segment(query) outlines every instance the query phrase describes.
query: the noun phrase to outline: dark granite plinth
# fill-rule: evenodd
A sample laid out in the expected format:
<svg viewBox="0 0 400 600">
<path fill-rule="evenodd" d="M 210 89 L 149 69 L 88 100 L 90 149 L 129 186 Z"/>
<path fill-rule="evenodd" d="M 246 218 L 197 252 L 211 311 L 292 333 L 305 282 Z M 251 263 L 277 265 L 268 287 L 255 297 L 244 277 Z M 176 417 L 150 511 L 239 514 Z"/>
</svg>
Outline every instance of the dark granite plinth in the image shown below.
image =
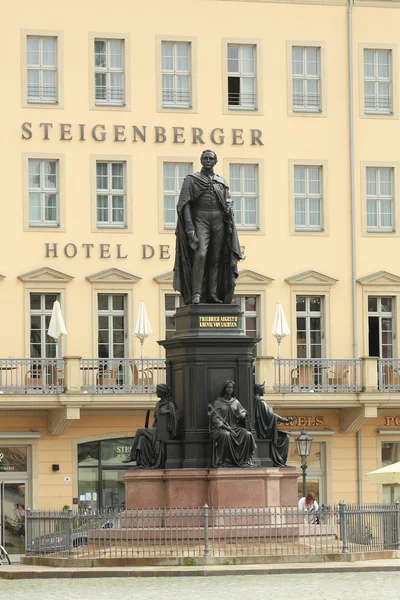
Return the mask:
<svg viewBox="0 0 400 600">
<path fill-rule="evenodd" d="M 222 383 L 231 378 L 236 384 L 235 395 L 249 414 L 249 422 L 253 425 L 253 347 L 258 340 L 246 335 L 242 325 L 242 316 L 238 305 L 199 304 L 186 306 L 176 309 L 176 331 L 172 338 L 158 342 L 166 349 L 167 383 L 172 388 L 174 398 L 183 416 L 181 432 L 181 463 L 176 448 L 167 449 L 167 454 L 168 468 L 206 468 L 211 466 L 212 456 L 212 442 L 209 435 L 208 405 L 218 397 Z M 262 444 L 259 464 L 263 466 L 272 466 L 269 456 L 269 444 Z"/>
</svg>

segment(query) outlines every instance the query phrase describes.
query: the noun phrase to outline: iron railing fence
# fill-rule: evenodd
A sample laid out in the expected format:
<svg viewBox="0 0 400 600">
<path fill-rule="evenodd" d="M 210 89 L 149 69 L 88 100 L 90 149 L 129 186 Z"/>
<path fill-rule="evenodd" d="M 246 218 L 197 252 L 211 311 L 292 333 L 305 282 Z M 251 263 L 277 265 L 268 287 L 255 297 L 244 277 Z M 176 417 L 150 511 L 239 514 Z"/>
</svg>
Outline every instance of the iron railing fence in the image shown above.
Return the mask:
<svg viewBox="0 0 400 600">
<path fill-rule="evenodd" d="M 400 391 L 400 359 L 378 359 L 378 388 L 380 392 Z"/>
<path fill-rule="evenodd" d="M 225 561 L 231 557 L 292 555 L 299 556 L 332 554 L 353 551 L 369 552 L 386 549 L 400 550 L 399 504 L 354 506 L 343 503 L 333 507 L 325 506 L 315 513 L 306 514 L 296 507 L 214 508 L 166 509 L 110 510 L 60 511 L 26 510 L 26 555 L 31 556 L 54 556 L 66 558 L 140 558 L 215 557 Z"/>
<path fill-rule="evenodd" d="M 88 393 L 154 393 L 158 384 L 166 382 L 166 363 L 164 359 L 143 358 L 143 359 L 128 358 L 118 359 L 87 359 L 85 358 L 81 360 L 81 369 L 83 377 L 82 386 L 83 392 Z"/>
<path fill-rule="evenodd" d="M 290 392 L 350 392 L 348 393 L 360 392 L 362 388 L 362 377 L 361 360 L 348 358 L 342 359 L 305 359 L 301 358 L 293 359 L 285 359 L 279 358 L 274 360 L 274 384 L 275 390 L 283 393 Z"/>
<path fill-rule="evenodd" d="M 348 505 L 343 502 L 339 503 L 338 509 L 340 530 L 340 535 L 343 545 L 343 552 L 350 552 L 392 550 L 400 550 L 400 504 L 397 500 L 393 505 L 384 504 L 352 505 Z"/>
<path fill-rule="evenodd" d="M 0 394 L 25 394 L 34 393 L 57 394 L 64 392 L 64 359 L 48 358 L 44 359 L 38 358 L 18 358 L 10 357 L 0 359 Z"/>
</svg>

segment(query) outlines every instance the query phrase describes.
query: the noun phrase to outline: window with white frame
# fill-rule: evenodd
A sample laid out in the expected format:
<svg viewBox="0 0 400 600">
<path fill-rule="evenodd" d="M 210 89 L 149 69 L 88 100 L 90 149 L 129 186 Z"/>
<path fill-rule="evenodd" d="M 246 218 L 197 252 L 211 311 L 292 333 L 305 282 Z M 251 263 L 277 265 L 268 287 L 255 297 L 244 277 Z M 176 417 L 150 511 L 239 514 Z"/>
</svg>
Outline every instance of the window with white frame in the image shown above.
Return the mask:
<svg viewBox="0 0 400 600">
<path fill-rule="evenodd" d="M 323 298 L 320 296 L 299 296 L 296 296 L 296 336 L 297 358 L 323 358 Z"/>
<path fill-rule="evenodd" d="M 245 44 L 228 44 L 228 104 L 229 108 L 246 109 L 256 109 L 256 46 Z"/>
<path fill-rule="evenodd" d="M 233 207 L 236 225 L 242 229 L 256 229 L 258 226 L 258 166 L 249 164 L 236 164 L 234 163 L 229 165 L 230 179 L 230 191 L 233 202 Z"/>
<path fill-rule="evenodd" d="M 373 356 L 383 358 L 392 358 L 394 354 L 394 340 L 395 336 L 394 325 L 394 319 L 395 299 L 387 296 L 386 297 L 372 296 L 368 296 L 368 348 L 369 356 Z"/>
<path fill-rule="evenodd" d="M 58 160 L 28 159 L 28 166 L 29 207 L 29 224 L 32 226 L 57 226 L 59 223 L 59 189 Z"/>
<path fill-rule="evenodd" d="M 258 311 L 259 297 L 256 295 L 234 295 L 232 303 L 237 304 L 240 308 L 244 319 L 244 323 L 243 323 L 246 335 L 253 337 L 257 337 L 259 331 L 258 318 Z"/>
<path fill-rule="evenodd" d="M 165 162 L 163 165 L 163 187 L 164 209 L 164 228 L 175 228 L 176 224 L 176 207 L 184 178 L 190 173 L 192 172 L 192 163 L 184 163 L 179 162 L 175 163 L 169 162 Z"/>
<path fill-rule="evenodd" d="M 392 61 L 391 50 L 371 49 L 364 49 L 364 107 L 366 113 L 389 114 L 392 112 L 392 70 L 391 63 Z"/>
<path fill-rule="evenodd" d="M 95 39 L 94 44 L 95 78 L 95 103 L 98 105 L 124 105 L 125 100 L 124 77 L 124 41 L 119 39 Z"/>
<path fill-rule="evenodd" d="M 97 227 L 126 227 L 126 192 L 125 175 L 126 167 L 125 162 L 105 161 L 96 161 L 96 201 Z"/>
<path fill-rule="evenodd" d="M 393 168 L 381 168 L 367 167 L 366 172 L 367 220 L 367 227 L 368 231 L 393 231 Z"/>
<path fill-rule="evenodd" d="M 292 47 L 292 82 L 293 104 L 293 110 L 303 112 L 318 112 L 321 108 L 321 92 L 320 69 L 320 48 L 316 47 L 296 47 Z"/>
<path fill-rule="evenodd" d="M 48 36 L 27 36 L 27 98 L 28 102 L 48 103 L 57 103 L 57 38 Z"/>
<path fill-rule="evenodd" d="M 176 294 L 165 294 L 164 301 L 165 323 L 165 339 L 170 339 L 175 332 L 176 328 L 175 317 L 176 309 L 183 305 L 183 301 L 180 295 Z"/>
<path fill-rule="evenodd" d="M 54 302 L 59 299 L 59 295 L 54 293 L 48 293 L 44 294 L 38 293 L 30 293 L 30 358 L 56 358 L 58 355 L 59 342 L 48 335 L 48 330 L 51 318 Z"/>
<path fill-rule="evenodd" d="M 295 229 L 300 231 L 305 230 L 317 231 L 322 230 L 322 167 L 318 166 L 294 166 L 294 189 L 295 221 Z"/>
<path fill-rule="evenodd" d="M 110 358 L 119 359 L 125 357 L 126 323 L 126 298 L 124 294 L 108 294 L 98 293 L 98 358 Z"/>
<path fill-rule="evenodd" d="M 189 42 L 181 42 L 163 41 L 161 45 L 162 53 L 162 107 L 176 107 L 191 108 L 191 46 Z"/>
</svg>

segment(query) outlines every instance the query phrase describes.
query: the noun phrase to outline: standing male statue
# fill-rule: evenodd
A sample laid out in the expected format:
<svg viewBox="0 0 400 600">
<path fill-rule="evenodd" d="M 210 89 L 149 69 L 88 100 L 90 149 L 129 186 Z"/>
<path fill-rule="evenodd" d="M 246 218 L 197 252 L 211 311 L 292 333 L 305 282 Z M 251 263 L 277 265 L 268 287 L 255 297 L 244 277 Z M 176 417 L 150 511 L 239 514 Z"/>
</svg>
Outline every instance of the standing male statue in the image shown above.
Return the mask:
<svg viewBox="0 0 400 600">
<path fill-rule="evenodd" d="M 183 183 L 177 207 L 176 250 L 174 273 L 174 289 L 180 292 L 186 304 L 197 304 L 201 302 L 231 304 L 236 280 L 238 275 L 237 264 L 241 257 L 239 242 L 233 216 L 232 202 L 226 180 L 213 172 L 217 161 L 217 154 L 211 150 L 205 150 L 201 156 L 202 171 L 187 175 Z"/>
</svg>

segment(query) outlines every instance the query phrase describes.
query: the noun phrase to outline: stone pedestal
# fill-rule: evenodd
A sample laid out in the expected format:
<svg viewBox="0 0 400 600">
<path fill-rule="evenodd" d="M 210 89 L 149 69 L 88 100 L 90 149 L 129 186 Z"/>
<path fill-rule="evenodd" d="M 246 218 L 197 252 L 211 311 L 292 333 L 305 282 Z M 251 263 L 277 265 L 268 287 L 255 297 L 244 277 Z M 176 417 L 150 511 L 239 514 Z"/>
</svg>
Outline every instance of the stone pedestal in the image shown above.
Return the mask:
<svg viewBox="0 0 400 600">
<path fill-rule="evenodd" d="M 126 509 L 164 508 L 194 508 L 203 507 L 206 503 L 212 508 L 238 507 L 297 506 L 298 497 L 297 486 L 297 480 L 299 475 L 294 468 L 255 468 L 238 469 L 204 469 L 129 470 L 124 476 L 126 495 Z"/>
<path fill-rule="evenodd" d="M 212 442 L 209 433 L 208 405 L 213 403 L 219 395 L 222 383 L 229 379 L 234 381 L 236 385 L 235 395 L 249 414 L 249 426 L 253 427 L 253 347 L 258 340 L 247 336 L 243 328 L 241 311 L 238 306 L 221 304 L 197 304 L 178 308 L 176 312 L 176 331 L 171 339 L 160 341 L 166 352 L 167 383 L 172 389 L 174 398 L 183 416 L 180 438 L 181 446 L 167 448 L 167 468 L 207 468 L 211 466 L 212 456 Z M 263 448 L 262 459 L 257 464 L 267 467 L 272 465 L 267 448 Z M 181 463 L 179 457 L 181 451 Z"/>
</svg>

